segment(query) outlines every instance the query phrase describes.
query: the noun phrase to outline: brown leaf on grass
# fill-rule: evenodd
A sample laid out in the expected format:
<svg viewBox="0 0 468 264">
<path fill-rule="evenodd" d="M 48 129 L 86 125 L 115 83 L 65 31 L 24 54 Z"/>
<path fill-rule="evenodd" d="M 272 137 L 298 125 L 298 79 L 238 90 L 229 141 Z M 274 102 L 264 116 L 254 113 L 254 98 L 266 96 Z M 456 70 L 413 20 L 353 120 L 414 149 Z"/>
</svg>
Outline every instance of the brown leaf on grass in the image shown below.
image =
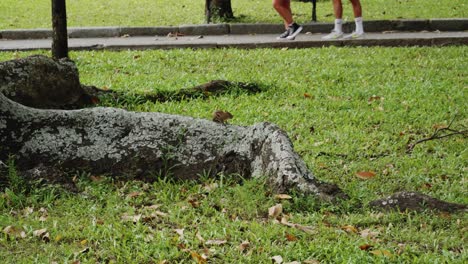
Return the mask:
<svg viewBox="0 0 468 264">
<path fill-rule="evenodd" d="M 358 229 L 356 227 L 349 225 L 344 225 L 346 226 L 342 226 L 341 229 L 348 233 L 358 233 Z"/>
<path fill-rule="evenodd" d="M 298 239 L 297 237 L 292 234 L 287 233 L 286 236 L 287 241 L 297 241 Z"/>
<path fill-rule="evenodd" d="M 197 199 L 195 198 L 191 198 L 193 199 L 189 199 L 188 201 L 191 205 L 193 208 L 196 208 L 200 207 L 200 201 Z"/>
<path fill-rule="evenodd" d="M 314 96 L 308 93 L 304 93 L 304 98 L 309 99 L 313 99 L 314 97 Z"/>
<path fill-rule="evenodd" d="M 283 263 L 283 258 L 279 255 L 271 257 L 271 259 L 275 264 L 279 264 Z"/>
<path fill-rule="evenodd" d="M 124 221 L 130 221 L 134 223 L 135 223 L 139 222 L 142 216 L 142 214 L 134 215 L 129 215 L 125 214 L 121 216 L 121 219 Z"/>
<path fill-rule="evenodd" d="M 369 96 L 368 102 L 369 104 L 373 102 L 374 101 L 379 101 L 384 99 L 385 98 L 378 96 L 374 95 L 370 97 Z"/>
<path fill-rule="evenodd" d="M 35 211 L 34 210 L 32 207 L 27 207 L 23 209 L 23 215 L 26 217 Z"/>
<path fill-rule="evenodd" d="M 275 199 L 282 200 L 288 200 L 293 198 L 289 195 L 285 194 L 277 194 L 276 196 L 275 194 Z"/>
<path fill-rule="evenodd" d="M 190 253 L 193 259 L 199 264 L 207 263 L 207 257 L 203 255 L 201 255 L 194 251 L 191 251 Z"/>
<path fill-rule="evenodd" d="M 91 177 L 90 175 L 90 180 L 94 182 L 99 182 L 103 181 L 104 178 L 101 176 L 96 176 L 92 175 Z M 100 103 L 98 101 L 95 103 L 93 101 L 93 105 L 94 104 Z"/>
<path fill-rule="evenodd" d="M 359 171 L 361 172 L 357 172 L 356 175 L 358 178 L 366 180 L 372 178 L 376 176 L 376 173 L 372 171 Z"/>
<path fill-rule="evenodd" d="M 359 232 L 361 236 L 361 237 L 365 238 L 369 238 L 371 239 L 376 237 L 379 233 L 378 231 L 371 231 L 370 229 L 366 229 L 364 230 L 363 230 Z"/>
<path fill-rule="evenodd" d="M 196 237 L 200 242 L 204 243 L 205 241 L 205 240 L 201 235 L 199 231 L 197 231 L 195 237 L 196 235 Z"/>
<path fill-rule="evenodd" d="M 207 240 L 205 244 L 208 245 L 223 245 L 227 243 L 227 240 L 215 239 L 213 240 Z"/>
<path fill-rule="evenodd" d="M 133 192 L 132 192 L 127 195 L 128 198 L 134 198 L 142 195 L 142 193 L 137 191 Z"/>
<path fill-rule="evenodd" d="M 179 239 L 183 240 L 184 238 L 184 229 L 174 229 L 175 232 L 179 235 Z"/>
<path fill-rule="evenodd" d="M 47 228 L 43 228 L 45 229 L 41 229 L 33 231 L 33 235 L 36 237 L 38 237 L 42 240 L 47 243 L 48 242 L 50 241 L 49 233 L 47 232 Z"/>
<path fill-rule="evenodd" d="M 304 264 L 319 264 L 321 263 L 317 260 L 305 260 L 301 263 Z"/>
<path fill-rule="evenodd" d="M 392 254 L 387 250 L 372 250 L 374 251 L 370 251 L 370 253 L 377 256 L 382 256 L 391 257 L 394 255 Z"/>
<path fill-rule="evenodd" d="M 282 210 L 283 210 L 282 204 L 276 204 L 276 205 L 269 208 L 268 213 L 269 217 L 273 218 L 277 218 L 278 217 L 282 214 Z"/>
<path fill-rule="evenodd" d="M 239 250 L 242 252 L 243 252 L 250 247 L 250 242 L 246 240 L 247 241 L 243 241 L 239 246 Z"/>
<path fill-rule="evenodd" d="M 218 188 L 218 184 L 216 183 L 210 183 L 212 184 L 207 184 L 203 186 L 203 190 L 208 193 Z"/>
<path fill-rule="evenodd" d="M 360 245 L 359 248 L 364 251 L 366 251 L 370 250 L 373 246 L 368 244 L 362 244 L 364 245 Z"/>
<path fill-rule="evenodd" d="M 26 233 L 21 229 L 13 226 L 8 226 L 3 229 L 3 233 L 9 236 L 16 237 L 24 238 L 26 237 Z"/>
<path fill-rule="evenodd" d="M 437 130 L 444 129 L 446 129 L 450 126 L 443 124 L 435 124 L 434 123 L 433 128 Z"/>
<path fill-rule="evenodd" d="M 301 225 L 288 222 L 286 217 L 282 217 L 280 223 L 287 226 L 292 227 L 307 233 L 310 234 L 316 234 L 317 232 L 315 228 L 314 227 L 306 226 Z"/>
</svg>

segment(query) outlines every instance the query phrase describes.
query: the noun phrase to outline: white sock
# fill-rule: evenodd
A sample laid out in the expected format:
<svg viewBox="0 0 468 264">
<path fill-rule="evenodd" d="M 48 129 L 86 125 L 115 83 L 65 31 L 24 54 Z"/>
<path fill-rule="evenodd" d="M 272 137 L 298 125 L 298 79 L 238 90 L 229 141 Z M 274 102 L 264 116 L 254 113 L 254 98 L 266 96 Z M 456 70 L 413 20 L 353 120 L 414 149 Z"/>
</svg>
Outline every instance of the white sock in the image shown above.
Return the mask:
<svg viewBox="0 0 468 264">
<path fill-rule="evenodd" d="M 363 21 L 362 17 L 356 17 L 355 19 L 355 23 L 356 27 L 355 32 L 360 34 L 363 33 L 364 33 L 363 25 Z"/>
<path fill-rule="evenodd" d="M 337 33 L 341 33 L 342 31 L 342 26 L 343 22 L 342 19 L 335 19 L 334 27 L 334 31 L 339 32 Z"/>
</svg>

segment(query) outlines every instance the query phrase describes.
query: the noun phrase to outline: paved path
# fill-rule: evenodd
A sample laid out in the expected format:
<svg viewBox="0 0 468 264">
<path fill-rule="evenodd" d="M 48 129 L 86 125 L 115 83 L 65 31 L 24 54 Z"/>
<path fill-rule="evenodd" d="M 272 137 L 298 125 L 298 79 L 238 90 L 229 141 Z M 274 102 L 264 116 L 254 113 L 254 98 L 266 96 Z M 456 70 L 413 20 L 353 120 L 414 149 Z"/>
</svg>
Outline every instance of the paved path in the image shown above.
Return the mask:
<svg viewBox="0 0 468 264">
<path fill-rule="evenodd" d="M 111 50 L 134 49 L 160 49 L 183 48 L 223 48 L 227 47 L 246 48 L 304 48 L 330 46 L 433 46 L 464 45 L 468 45 L 468 32 L 388 32 L 386 33 L 367 33 L 363 39 L 349 40 L 333 40 L 325 41 L 320 38 L 326 34 L 300 34 L 294 41 L 282 40 L 276 40 L 276 34 L 233 35 L 185 36 L 162 36 L 152 37 L 146 36 L 124 37 L 100 38 L 69 38 L 69 47 L 73 50 L 80 50 L 107 49 Z M 51 39 L 11 40 L 0 39 L 0 50 L 4 51 L 50 49 L 51 45 Z"/>
<path fill-rule="evenodd" d="M 92 27 L 72 28 L 68 29 L 70 49 L 75 50 L 109 49 L 113 50 L 126 49 L 160 49 L 183 48 L 223 48 L 227 47 L 246 48 L 305 48 L 329 46 L 433 46 L 468 45 L 468 19 L 464 18 L 451 19 L 375 20 L 365 21 L 366 36 L 362 39 L 354 40 L 337 40 L 325 41 L 320 38 L 328 33 L 333 26 L 333 23 L 308 23 L 303 25 L 305 34 L 301 34 L 293 41 L 284 41 L 276 40 L 277 35 L 284 30 L 282 24 L 245 24 L 241 23 L 229 24 L 209 24 L 154 27 Z M 0 30 L 0 51 L 50 49 L 52 32 L 50 29 L 17 29 L 13 30 Z M 354 27 L 354 23 L 347 22 L 343 26 L 345 32 L 350 32 Z M 173 37 L 175 32 L 183 36 Z"/>
</svg>

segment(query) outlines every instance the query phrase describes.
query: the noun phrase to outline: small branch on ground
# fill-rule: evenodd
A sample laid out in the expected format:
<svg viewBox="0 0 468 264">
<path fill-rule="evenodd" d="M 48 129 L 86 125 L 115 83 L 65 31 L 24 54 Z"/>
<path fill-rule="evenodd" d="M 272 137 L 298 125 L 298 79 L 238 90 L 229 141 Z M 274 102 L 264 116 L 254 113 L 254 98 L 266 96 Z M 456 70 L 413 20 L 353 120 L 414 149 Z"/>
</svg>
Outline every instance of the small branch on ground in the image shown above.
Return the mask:
<svg viewBox="0 0 468 264">
<path fill-rule="evenodd" d="M 468 130 L 455 130 L 451 128 L 451 127 L 453 123 L 456 118 L 456 115 L 451 121 L 449 125 L 445 127 L 437 128 L 435 132 L 429 137 L 418 140 L 417 141 L 413 143 L 409 143 L 406 148 L 407 148 L 407 154 L 411 154 L 414 149 L 416 145 L 427 141 L 445 138 L 448 137 L 458 135 L 462 135 L 463 137 L 467 137 L 468 135 Z M 441 132 L 445 132 L 447 131 L 452 133 L 450 133 L 442 135 L 440 135 Z"/>
</svg>

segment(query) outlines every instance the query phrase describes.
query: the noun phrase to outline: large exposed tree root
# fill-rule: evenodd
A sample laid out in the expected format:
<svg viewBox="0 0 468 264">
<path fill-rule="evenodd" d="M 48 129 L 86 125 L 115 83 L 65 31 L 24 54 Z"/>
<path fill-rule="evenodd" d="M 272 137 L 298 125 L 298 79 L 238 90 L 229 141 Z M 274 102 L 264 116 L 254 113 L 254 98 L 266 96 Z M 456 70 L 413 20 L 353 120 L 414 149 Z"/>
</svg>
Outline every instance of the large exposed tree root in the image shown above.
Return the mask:
<svg viewBox="0 0 468 264">
<path fill-rule="evenodd" d="M 131 112 L 120 109 L 100 107 L 76 110 L 42 109 L 37 108 L 62 108 L 92 101 L 94 95 L 84 91 L 79 81 L 77 68 L 69 60 L 55 61 L 42 56 L 34 56 L 25 59 L 0 63 L 0 160 L 5 162 L 13 153 L 17 170 L 25 177 L 42 177 L 55 178 L 59 181 L 68 174 L 62 172 L 81 170 L 95 174 L 103 174 L 126 179 L 153 179 L 160 174 L 178 179 L 197 179 L 200 175 L 237 174 L 246 177 L 266 176 L 270 185 L 278 192 L 286 192 L 294 189 L 306 194 L 311 194 L 324 201 L 332 201 L 348 198 L 336 185 L 324 183 L 316 179 L 296 152 L 286 133 L 274 124 L 262 123 L 247 127 L 221 124 L 206 120 L 160 113 L 145 113 Z M 386 208 L 396 203 L 401 210 L 416 209 L 415 204 L 430 204 L 430 209 L 464 209 L 464 206 L 448 206 L 433 199 L 411 194 L 371 203 L 376 206 Z M 208 88 L 196 88 L 204 92 Z"/>
</svg>

